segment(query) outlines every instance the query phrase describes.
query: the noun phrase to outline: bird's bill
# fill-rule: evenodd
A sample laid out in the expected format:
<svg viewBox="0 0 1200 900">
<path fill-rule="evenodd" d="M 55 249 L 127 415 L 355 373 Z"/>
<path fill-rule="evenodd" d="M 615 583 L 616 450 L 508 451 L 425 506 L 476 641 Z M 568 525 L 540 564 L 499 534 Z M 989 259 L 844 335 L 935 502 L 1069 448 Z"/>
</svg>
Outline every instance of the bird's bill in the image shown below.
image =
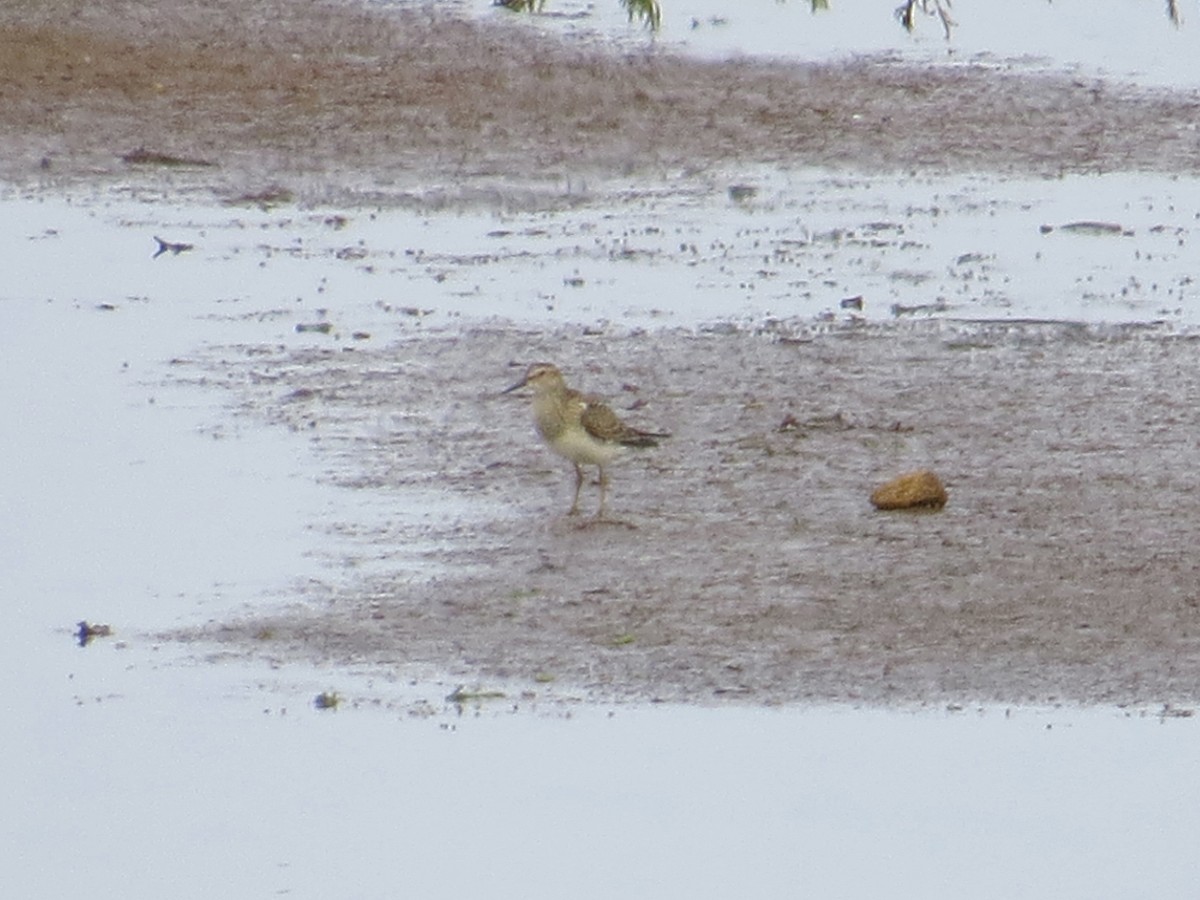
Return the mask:
<svg viewBox="0 0 1200 900">
<path fill-rule="evenodd" d="M 501 393 L 504 394 L 510 393 L 526 386 L 527 382 L 527 377 L 523 377 L 520 381 L 504 389 Z"/>
</svg>

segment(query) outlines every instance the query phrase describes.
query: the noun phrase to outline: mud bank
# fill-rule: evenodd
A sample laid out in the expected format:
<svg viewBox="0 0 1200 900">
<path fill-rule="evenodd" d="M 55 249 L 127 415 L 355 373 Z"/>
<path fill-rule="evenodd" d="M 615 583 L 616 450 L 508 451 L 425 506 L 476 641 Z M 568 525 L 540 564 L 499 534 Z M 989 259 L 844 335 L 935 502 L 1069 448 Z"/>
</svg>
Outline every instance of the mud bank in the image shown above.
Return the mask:
<svg viewBox="0 0 1200 900">
<path fill-rule="evenodd" d="M 400 674 L 436 669 L 475 683 L 514 681 L 534 690 L 605 698 L 689 701 L 1026 702 L 1133 703 L 1195 701 L 1200 683 L 1200 579 L 1193 551 L 1200 534 L 1188 500 L 1196 493 L 1195 337 L 1147 327 L 941 323 L 815 331 L 782 323 L 762 333 L 538 333 L 493 329 L 426 337 L 379 352 L 219 353 L 201 367 L 233 388 L 242 412 L 307 434 L 337 484 L 390 497 L 396 515 L 380 528 L 359 530 L 362 576 L 299 587 L 299 602 L 280 611 L 172 636 L 223 644 L 227 652 L 365 665 Z M 606 393 L 629 419 L 674 432 L 666 446 L 615 466 L 611 501 L 618 524 L 588 524 L 565 516 L 571 488 L 569 468 L 538 445 L 522 399 L 497 395 L 525 361 L 558 358 L 581 387 Z M 866 501 L 875 484 L 905 469 L 928 465 L 942 474 L 951 496 L 941 513 L 878 513 Z"/>
<path fill-rule="evenodd" d="M 1195 174 L 1200 167 L 1200 145 L 1193 127 L 1200 104 L 1195 94 L 1139 90 L 1068 76 L 1023 74 L 979 67 L 904 67 L 871 60 L 841 64 L 785 65 L 743 60 L 708 64 L 654 49 L 622 55 L 545 39 L 497 14 L 494 21 L 468 23 L 436 9 L 376 16 L 341 5 L 283 2 L 107 0 L 103 2 L 20 0 L 0 11 L 0 175 L 12 182 L 58 186 L 96 179 L 181 194 L 259 201 L 442 203 L 465 199 L 534 205 L 574 202 L 601 178 L 635 176 L 673 177 L 719 162 L 825 166 L 852 171 L 990 171 L 1045 175 L 1123 169 Z"/>
<path fill-rule="evenodd" d="M 174 639 L 221 643 L 228 653 L 379 667 L 402 678 L 421 670 L 583 696 L 696 701 L 1193 702 L 1198 690 L 1195 487 L 1195 336 L 1161 327 L 936 323 L 815 328 L 788 321 L 748 332 L 732 321 L 707 331 L 495 325 L 462 319 L 459 326 L 380 346 L 290 349 L 280 343 L 207 346 L 180 357 L 171 377 L 229 388 L 242 415 L 292 428 L 312 444 L 333 483 L 395 501 L 384 523 L 320 523 L 358 542 L 339 572 L 295 587 L 296 604 L 171 635 Z M 387 17 L 300 3 L 22 1 L 0 12 L 0 176 L 49 191 L 96 184 L 143 196 L 271 204 L 513 204 L 537 207 L 589 201 L 589 185 L 636 176 L 669 192 L 706 165 L 764 164 L 862 171 L 987 172 L 1044 176 L 1115 169 L 1197 174 L 1196 96 L 973 68 L 904 68 L 871 61 L 819 66 L 699 62 L 652 51 L 625 56 L 544 40 L 518 27 L 473 24 L 427 12 Z M 523 402 L 496 393 L 533 359 L 556 360 L 581 388 L 608 394 L 631 419 L 675 433 L 661 450 L 615 469 L 612 505 L 621 523 L 583 527 L 564 517 L 571 477 L 533 438 Z M 866 501 L 872 487 L 905 469 L 929 466 L 947 483 L 951 503 L 937 515 L 877 514 Z M 1177 281 L 1179 304 L 1190 302 L 1190 275 Z"/>
</svg>

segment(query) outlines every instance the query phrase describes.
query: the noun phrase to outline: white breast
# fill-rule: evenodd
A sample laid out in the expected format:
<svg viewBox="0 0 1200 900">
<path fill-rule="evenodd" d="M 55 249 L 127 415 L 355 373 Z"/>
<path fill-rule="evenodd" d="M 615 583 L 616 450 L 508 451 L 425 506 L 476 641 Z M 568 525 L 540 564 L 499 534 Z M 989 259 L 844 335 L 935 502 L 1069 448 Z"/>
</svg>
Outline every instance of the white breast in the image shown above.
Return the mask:
<svg viewBox="0 0 1200 900">
<path fill-rule="evenodd" d="M 620 452 L 622 448 L 617 444 L 597 441 L 580 428 L 569 428 L 563 430 L 559 435 L 548 441 L 551 448 L 559 454 L 574 462 L 587 465 L 604 465 L 612 461 Z"/>
</svg>

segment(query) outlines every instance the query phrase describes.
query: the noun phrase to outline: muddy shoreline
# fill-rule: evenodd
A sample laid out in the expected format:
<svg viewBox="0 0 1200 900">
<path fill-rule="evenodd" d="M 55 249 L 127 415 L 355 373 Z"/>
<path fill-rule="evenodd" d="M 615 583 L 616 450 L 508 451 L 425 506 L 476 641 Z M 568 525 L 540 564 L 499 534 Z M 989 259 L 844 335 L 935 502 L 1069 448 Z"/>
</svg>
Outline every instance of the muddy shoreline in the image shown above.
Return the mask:
<svg viewBox="0 0 1200 900">
<path fill-rule="evenodd" d="M 59 187 L 99 182 L 174 197 L 352 203 L 420 203 L 473 202 L 539 205 L 579 202 L 606 180 L 634 176 L 674 180 L 715 164 L 773 164 L 853 171 L 934 173 L 976 170 L 1039 176 L 1131 170 L 1193 174 L 1200 170 L 1200 143 L 1193 127 L 1200 105 L 1197 93 L 1141 90 L 1087 79 L 976 67 L 907 67 L 876 60 L 824 65 L 692 61 L 654 48 L 622 55 L 541 38 L 499 12 L 488 22 L 464 22 L 431 7 L 384 18 L 345 5 L 131 0 L 19 0 L 0 10 L 0 176 L 12 183 Z"/>
<path fill-rule="evenodd" d="M 1195 702 L 1200 694 L 1200 573 L 1193 552 L 1200 530 L 1187 500 L 1196 493 L 1196 336 L 1157 328 L 932 322 L 890 327 L 851 327 L 824 333 L 528 333 L 500 328 L 424 338 L 379 352 L 278 354 L 240 367 L 235 356 L 216 356 L 205 365 L 231 379 L 241 413 L 309 435 L 333 479 L 347 490 L 381 491 L 393 498 L 397 516 L 385 527 L 358 530 L 363 561 L 383 559 L 391 573 L 298 588 L 298 603 L 279 611 L 171 636 L 280 660 L 304 659 L 394 672 L 435 671 L 470 684 L 518 684 L 543 696 L 688 702 L 1025 703 L 1137 704 Z M 625 459 L 614 468 L 611 501 L 618 524 L 586 526 L 564 515 L 570 497 L 570 469 L 538 445 L 522 399 L 497 394 L 525 361 L 550 355 L 571 363 L 574 380 L 613 398 L 625 416 L 675 433 L 662 448 Z M 940 513 L 878 513 L 866 502 L 870 490 L 893 473 L 930 465 L 946 480 L 951 503 Z M 422 516 L 419 499 L 433 490 L 449 516 Z M 375 430 L 383 410 L 398 424 L 386 437 Z"/>
<path fill-rule="evenodd" d="M 170 377 L 225 387 L 237 414 L 304 433 L 336 484 L 395 498 L 397 517 L 379 528 L 347 522 L 372 570 L 294 587 L 295 602 L 240 621 L 222 621 L 164 636 L 225 653 L 518 684 L 534 693 L 611 700 L 906 703 L 1180 703 L 1200 700 L 1200 581 L 1196 564 L 1196 335 L 1159 327 L 931 322 L 811 330 L 792 324 L 703 332 L 474 325 L 355 348 L 203 347 Z M 656 52 L 622 56 L 543 40 L 518 27 L 462 22 L 426 12 L 383 19 L 321 4 L 116 0 L 19 0 L 0 13 L 0 176 L 19 189 L 74 192 L 98 187 L 177 202 L 439 206 L 465 203 L 542 208 L 590 202 L 610 184 L 633 178 L 674 189 L 705 167 L 763 164 L 860 172 L 974 172 L 1042 176 L 1122 170 L 1197 175 L 1196 95 L 972 68 L 904 68 L 876 61 L 816 66 L 695 62 Z M 533 437 L 523 401 L 496 395 L 529 360 L 554 358 L 581 387 L 608 395 L 626 415 L 676 435 L 658 453 L 630 458 L 614 470 L 613 508 L 624 524 L 581 527 L 565 517 L 570 475 Z M 951 503 L 935 515 L 876 514 L 865 499 L 882 479 L 926 465 L 946 481 Z M 421 500 L 432 496 L 453 512 L 422 517 Z"/>
</svg>

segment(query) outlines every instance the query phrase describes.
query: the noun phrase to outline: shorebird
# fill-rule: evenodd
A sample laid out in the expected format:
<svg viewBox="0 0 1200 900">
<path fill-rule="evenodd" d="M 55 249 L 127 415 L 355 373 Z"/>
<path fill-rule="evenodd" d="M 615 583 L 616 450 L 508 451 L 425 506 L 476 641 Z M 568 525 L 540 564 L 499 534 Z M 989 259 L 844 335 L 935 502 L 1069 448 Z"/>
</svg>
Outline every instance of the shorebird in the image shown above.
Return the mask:
<svg viewBox="0 0 1200 900">
<path fill-rule="evenodd" d="M 599 469 L 600 505 L 595 518 L 604 519 L 608 481 L 606 467 L 620 452 L 623 447 L 655 447 L 659 438 L 670 437 L 667 433 L 642 431 L 623 423 L 614 412 L 597 397 L 586 396 L 568 387 L 559 369 L 551 363 L 535 363 L 529 367 L 523 379 L 502 391 L 508 393 L 527 386 L 534 390 L 533 411 L 537 430 L 550 448 L 573 464 L 576 477 L 573 502 L 568 514 L 575 515 L 579 513 L 579 496 L 584 477 L 583 465 L 594 465 Z"/>
</svg>

